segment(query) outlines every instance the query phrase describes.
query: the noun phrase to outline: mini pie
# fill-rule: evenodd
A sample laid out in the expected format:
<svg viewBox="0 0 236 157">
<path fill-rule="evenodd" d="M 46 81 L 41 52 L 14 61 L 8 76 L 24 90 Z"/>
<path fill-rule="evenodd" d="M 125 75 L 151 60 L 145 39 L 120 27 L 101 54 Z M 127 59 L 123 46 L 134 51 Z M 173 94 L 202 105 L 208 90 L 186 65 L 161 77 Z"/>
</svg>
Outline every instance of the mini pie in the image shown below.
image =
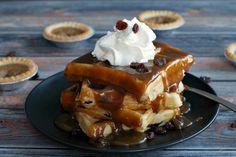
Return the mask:
<svg viewBox="0 0 236 157">
<path fill-rule="evenodd" d="M 37 65 L 33 62 L 33 60 L 27 58 L 11 57 L 3 57 L 5 58 L 0 58 L 0 83 L 13 83 L 18 81 L 22 81 L 27 79 L 35 75 L 38 69 Z"/>
<path fill-rule="evenodd" d="M 73 22 L 64 22 L 62 23 L 58 23 L 47 26 L 44 30 L 43 35 L 46 39 L 54 41 L 72 41 L 83 40 L 88 38 L 92 36 L 94 32 L 92 28 L 86 24 Z"/>
<path fill-rule="evenodd" d="M 146 24 L 153 29 L 158 30 L 168 30 L 177 28 L 183 25 L 185 22 L 183 18 L 180 14 L 177 13 L 172 11 L 162 10 L 146 10 L 148 11 L 141 12 L 138 17 L 138 19 Z"/>
<path fill-rule="evenodd" d="M 236 63 L 236 42 L 231 44 L 226 48 L 225 54 L 227 57 L 235 61 Z"/>
</svg>

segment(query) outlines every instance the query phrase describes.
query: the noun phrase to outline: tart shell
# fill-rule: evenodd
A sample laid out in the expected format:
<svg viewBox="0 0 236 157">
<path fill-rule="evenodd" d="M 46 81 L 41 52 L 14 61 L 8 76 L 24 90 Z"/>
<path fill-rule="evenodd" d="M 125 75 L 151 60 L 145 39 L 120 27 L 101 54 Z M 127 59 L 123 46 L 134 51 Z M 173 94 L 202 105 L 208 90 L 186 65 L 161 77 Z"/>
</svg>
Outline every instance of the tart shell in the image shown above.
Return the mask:
<svg viewBox="0 0 236 157">
<path fill-rule="evenodd" d="M 81 23 L 73 22 L 61 22 L 63 23 L 58 23 L 50 25 L 45 28 L 43 32 L 43 36 L 48 40 L 55 41 L 77 41 L 84 40 L 92 36 L 94 33 L 93 29 L 89 26 L 85 24 Z M 62 33 L 55 33 L 56 30 L 60 30 L 60 28 Z M 71 33 L 69 34 L 68 35 L 68 30 Z"/>
<path fill-rule="evenodd" d="M 138 19 L 146 24 L 150 27 L 155 30 L 169 30 L 177 28 L 183 25 L 185 22 L 184 18 L 178 13 L 176 12 L 165 10 L 148 10 L 143 12 L 142 12 L 138 15 Z"/>
<path fill-rule="evenodd" d="M 5 58 L 0 58 L 0 67 L 3 66 L 5 66 L 7 67 L 4 67 L 6 72 L 8 71 L 7 66 L 9 66 L 9 65 L 11 66 L 11 70 L 14 71 L 14 67 L 19 70 L 20 66 L 16 66 L 19 65 L 23 66 L 21 67 L 26 67 L 28 68 L 21 70 L 24 72 L 11 76 L 1 76 L 0 74 L 0 84 L 9 84 L 17 82 L 26 80 L 30 78 L 36 74 L 38 70 L 38 66 L 34 63 L 32 59 L 27 58 L 11 57 L 3 57 Z M 4 71 L 3 69 L 2 71 Z"/>
<path fill-rule="evenodd" d="M 225 53 L 226 57 L 227 57 L 234 61 L 235 63 L 236 61 L 236 42 L 235 42 L 231 44 L 226 48 Z"/>
</svg>

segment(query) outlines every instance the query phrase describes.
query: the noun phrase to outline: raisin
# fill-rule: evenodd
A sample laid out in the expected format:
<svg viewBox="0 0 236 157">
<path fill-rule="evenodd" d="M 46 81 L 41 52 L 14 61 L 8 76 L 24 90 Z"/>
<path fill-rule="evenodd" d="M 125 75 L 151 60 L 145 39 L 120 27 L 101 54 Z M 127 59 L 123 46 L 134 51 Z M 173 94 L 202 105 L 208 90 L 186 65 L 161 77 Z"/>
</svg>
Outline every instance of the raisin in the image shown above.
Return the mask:
<svg viewBox="0 0 236 157">
<path fill-rule="evenodd" d="M 166 64 L 167 63 L 166 58 L 155 58 L 154 60 L 154 64 L 157 66 L 162 66 Z"/>
<path fill-rule="evenodd" d="M 230 128 L 236 128 L 236 121 L 235 121 L 230 124 Z"/>
<path fill-rule="evenodd" d="M 137 33 L 139 29 L 139 27 L 137 23 L 136 22 L 133 26 L 132 31 L 135 33 Z"/>
<path fill-rule="evenodd" d="M 109 141 L 103 138 L 98 138 L 95 142 L 96 146 L 101 148 L 104 147 L 109 146 Z"/>
<path fill-rule="evenodd" d="M 142 63 L 131 63 L 130 66 L 130 68 L 132 68 L 136 70 L 137 72 L 142 73 L 148 72 L 148 68 Z"/>
<path fill-rule="evenodd" d="M 10 51 L 4 56 L 7 57 L 12 57 L 16 56 L 16 51 Z"/>
<path fill-rule="evenodd" d="M 170 121 L 165 124 L 165 128 L 168 130 L 172 130 L 175 129 L 175 124 L 174 126 L 173 122 Z"/>
<path fill-rule="evenodd" d="M 155 135 L 153 131 L 149 131 L 149 133 L 148 131 L 146 136 L 148 140 L 149 139 L 150 141 L 150 139 L 154 139 Z"/>
<path fill-rule="evenodd" d="M 159 127 L 155 128 L 154 132 L 157 134 L 165 134 L 167 132 L 165 128 L 163 127 Z"/>
<path fill-rule="evenodd" d="M 77 129 L 73 129 L 71 133 L 72 136 L 76 136 L 80 134 L 81 134 L 81 129 L 79 128 L 75 128 Z"/>
<path fill-rule="evenodd" d="M 116 28 L 119 30 L 123 30 L 127 28 L 128 26 L 129 25 L 125 22 L 121 20 L 118 20 L 116 23 Z"/>
</svg>

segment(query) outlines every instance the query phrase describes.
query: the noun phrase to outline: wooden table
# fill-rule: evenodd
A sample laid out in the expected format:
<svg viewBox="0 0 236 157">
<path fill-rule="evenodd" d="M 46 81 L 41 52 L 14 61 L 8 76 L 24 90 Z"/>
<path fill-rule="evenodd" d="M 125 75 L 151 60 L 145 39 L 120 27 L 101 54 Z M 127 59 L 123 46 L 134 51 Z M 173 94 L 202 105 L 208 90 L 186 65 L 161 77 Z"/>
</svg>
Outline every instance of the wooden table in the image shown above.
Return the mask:
<svg viewBox="0 0 236 157">
<path fill-rule="evenodd" d="M 30 57 L 39 65 L 39 78 L 36 80 L 32 80 L 23 88 L 17 91 L 4 93 L 0 93 L 0 156 L 98 156 L 104 156 L 104 154 L 100 154 L 78 150 L 66 146 L 49 139 L 33 128 L 27 119 L 24 110 L 24 102 L 28 94 L 38 83 L 57 72 L 62 71 L 67 63 L 76 58 L 92 50 L 97 39 L 106 33 L 107 30 L 112 30 L 113 26 L 117 19 L 121 19 L 125 18 L 130 19 L 135 16 L 141 11 L 149 9 L 165 9 L 177 11 L 183 15 L 186 21 L 185 25 L 178 29 L 158 34 L 158 40 L 169 43 L 193 54 L 196 58 L 196 63 L 193 67 L 190 72 L 197 76 L 206 76 L 211 77 L 212 81 L 210 84 L 216 91 L 218 95 L 232 102 L 236 103 L 236 68 L 227 61 L 223 55 L 225 47 L 236 40 L 236 1 L 232 0 L 204 0 L 200 1 L 196 0 L 181 0 L 177 1 L 165 0 L 161 1 L 147 0 L 130 1 L 110 0 L 101 0 L 79 1 L 69 0 L 65 1 L 57 0 L 49 0 L 45 1 L 0 1 L 0 56 L 3 57 L 10 51 L 15 51 L 17 56 Z M 155 157 L 159 155 L 168 156 L 236 156 L 236 114 L 222 107 L 216 121 L 205 131 L 192 139 L 165 149 L 136 154 L 142 156 L 146 155 Z M 42 31 L 45 26 L 52 23 L 63 21 L 77 21 L 86 23 L 90 25 L 95 29 L 96 33 L 92 38 L 84 42 L 77 49 L 63 49 L 55 47 L 42 38 Z"/>
</svg>

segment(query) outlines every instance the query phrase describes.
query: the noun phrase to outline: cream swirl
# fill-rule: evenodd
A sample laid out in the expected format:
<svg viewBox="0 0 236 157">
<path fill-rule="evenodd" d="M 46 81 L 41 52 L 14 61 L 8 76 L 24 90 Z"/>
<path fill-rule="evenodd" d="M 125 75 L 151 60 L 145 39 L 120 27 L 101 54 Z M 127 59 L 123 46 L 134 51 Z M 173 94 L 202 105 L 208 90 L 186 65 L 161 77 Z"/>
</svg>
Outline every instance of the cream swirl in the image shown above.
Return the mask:
<svg viewBox="0 0 236 157">
<path fill-rule="evenodd" d="M 92 53 L 92 55 L 96 57 L 100 60 L 107 60 L 109 61 L 111 65 L 119 66 L 123 66 L 128 65 L 132 62 L 138 62 L 140 63 L 149 62 L 147 61 L 153 59 L 157 51 L 155 47 L 152 42 L 155 40 L 156 36 L 154 32 L 145 24 L 139 21 L 135 18 L 134 17 L 131 21 L 126 19 L 122 20 L 122 21 L 126 23 L 126 27 L 122 30 L 120 30 L 115 27 L 114 28 L 114 32 L 109 32 L 98 40 Z M 133 28 L 136 23 L 138 26 L 138 31 L 134 31 L 134 28 Z"/>
</svg>

